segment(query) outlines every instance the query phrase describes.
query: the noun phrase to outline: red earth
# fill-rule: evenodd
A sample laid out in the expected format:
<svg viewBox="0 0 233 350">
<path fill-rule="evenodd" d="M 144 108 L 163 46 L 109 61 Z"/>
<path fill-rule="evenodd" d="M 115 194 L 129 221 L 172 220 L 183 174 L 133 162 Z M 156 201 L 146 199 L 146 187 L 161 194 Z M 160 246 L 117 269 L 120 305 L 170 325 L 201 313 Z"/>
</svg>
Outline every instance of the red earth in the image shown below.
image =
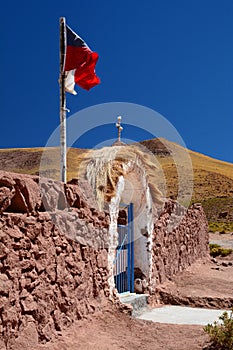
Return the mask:
<svg viewBox="0 0 233 350">
<path fill-rule="evenodd" d="M 195 350 L 204 349 L 207 345 L 209 341 L 209 337 L 204 331 L 202 325 L 180 325 L 156 323 L 149 321 L 138 320 L 118 311 L 108 308 L 101 313 L 97 313 L 84 320 L 76 322 L 68 329 L 60 333 L 60 336 L 53 342 L 41 345 L 33 350 L 109 350 L 129 349 L 132 350 Z M 182 297 L 185 305 L 222 308 L 226 302 L 228 306 L 232 305 L 233 291 L 233 254 L 227 258 L 218 258 L 214 261 L 199 261 L 170 281 L 160 286 L 159 290 L 163 291 L 172 296 L 173 303 L 182 304 Z"/>
</svg>

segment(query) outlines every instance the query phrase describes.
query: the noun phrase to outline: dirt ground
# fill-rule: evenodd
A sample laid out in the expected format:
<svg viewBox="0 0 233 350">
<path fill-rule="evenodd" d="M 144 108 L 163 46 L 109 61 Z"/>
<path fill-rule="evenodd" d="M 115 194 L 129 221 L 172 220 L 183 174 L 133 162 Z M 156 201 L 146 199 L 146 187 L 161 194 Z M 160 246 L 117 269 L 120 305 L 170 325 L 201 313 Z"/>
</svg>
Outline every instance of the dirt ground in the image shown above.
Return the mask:
<svg viewBox="0 0 233 350">
<path fill-rule="evenodd" d="M 134 350 L 194 350 L 203 349 L 208 342 L 208 337 L 203 330 L 203 326 L 191 325 L 180 325 L 156 323 L 134 319 L 129 316 L 117 311 L 110 310 L 106 310 L 101 313 L 96 314 L 85 320 L 79 321 L 74 324 L 68 329 L 60 333 L 59 337 L 56 341 L 40 346 L 32 350 L 117 350 L 121 349 Z M 213 261 L 199 261 L 194 264 L 185 271 L 181 273 L 172 280 L 160 286 L 159 288 L 171 304 L 181 304 L 185 305 L 221 308 L 228 308 L 233 305 L 233 254 L 226 258 L 218 258 Z M 215 236 L 209 239 L 226 239 L 233 242 L 233 235 L 223 236 Z M 173 297 L 169 301 L 169 296 Z"/>
<path fill-rule="evenodd" d="M 227 308 L 229 309 L 233 307 L 233 253 L 226 257 L 218 257 L 210 259 L 206 261 L 198 261 L 187 269 L 174 277 L 169 281 L 158 287 L 161 301 L 167 304 L 187 305 L 195 307 L 218 308 Z M 233 234 L 219 234 L 210 234 L 210 242 L 218 242 L 218 244 L 227 248 L 233 248 Z"/>
<path fill-rule="evenodd" d="M 61 338 L 54 343 L 43 345 L 34 350 L 117 350 L 121 349 L 134 350 L 157 350 L 161 349 L 168 350 L 195 350 L 202 349 L 209 337 L 204 332 L 202 326 L 180 325 L 175 325 L 155 323 L 148 321 L 137 320 L 118 312 L 109 311 L 99 314 L 97 314 L 90 319 L 75 323 L 74 325 L 62 334 Z"/>
<path fill-rule="evenodd" d="M 231 308 L 233 305 L 233 256 L 226 258 L 219 258 L 204 262 L 199 261 L 194 264 L 185 271 L 172 278 L 172 280 L 163 284 L 158 287 L 158 291 L 160 295 L 160 300 L 166 304 L 183 305 L 187 305 L 195 307 L 216 308 Z"/>
</svg>

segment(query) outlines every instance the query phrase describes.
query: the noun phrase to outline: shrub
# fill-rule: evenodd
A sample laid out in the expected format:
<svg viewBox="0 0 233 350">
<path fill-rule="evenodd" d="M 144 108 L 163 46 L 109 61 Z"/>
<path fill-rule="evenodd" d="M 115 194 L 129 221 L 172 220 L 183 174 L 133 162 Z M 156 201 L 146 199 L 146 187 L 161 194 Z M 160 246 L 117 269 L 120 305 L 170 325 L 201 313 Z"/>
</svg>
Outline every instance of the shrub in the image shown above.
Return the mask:
<svg viewBox="0 0 233 350">
<path fill-rule="evenodd" d="M 212 244 L 208 245 L 210 246 L 210 255 L 213 257 L 220 256 L 224 257 L 232 253 L 233 251 L 232 249 L 222 248 L 220 245 L 216 244 Z"/>
<path fill-rule="evenodd" d="M 221 256 L 223 257 L 227 256 L 233 252 L 233 250 L 231 249 L 224 248 L 226 249 L 222 248 L 221 249 Z"/>
<path fill-rule="evenodd" d="M 209 221 L 209 231 L 213 233 L 218 232 L 222 234 L 226 233 L 231 232 L 233 231 L 233 222 L 219 222 Z"/>
<path fill-rule="evenodd" d="M 219 350 L 233 350 L 233 308 L 230 313 L 226 312 L 226 311 L 219 317 L 220 323 L 215 321 L 214 324 L 208 324 L 208 325 L 204 327 L 204 331 L 209 334 L 211 343 L 208 349 Z"/>
</svg>

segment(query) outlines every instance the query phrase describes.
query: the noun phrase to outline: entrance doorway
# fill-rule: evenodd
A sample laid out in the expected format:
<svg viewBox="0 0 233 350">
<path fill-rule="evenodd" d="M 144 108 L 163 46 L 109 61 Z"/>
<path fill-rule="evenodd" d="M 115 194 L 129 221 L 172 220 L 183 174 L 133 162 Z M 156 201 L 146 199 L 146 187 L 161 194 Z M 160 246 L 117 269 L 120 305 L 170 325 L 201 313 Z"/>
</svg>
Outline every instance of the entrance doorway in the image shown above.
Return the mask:
<svg viewBox="0 0 233 350">
<path fill-rule="evenodd" d="M 114 279 L 116 287 L 119 293 L 128 292 L 134 292 L 134 236 L 133 213 L 133 204 L 131 203 L 128 205 L 124 204 L 120 204 L 119 210 L 118 227 L 118 245 L 116 251 L 116 256 L 114 262 Z"/>
</svg>

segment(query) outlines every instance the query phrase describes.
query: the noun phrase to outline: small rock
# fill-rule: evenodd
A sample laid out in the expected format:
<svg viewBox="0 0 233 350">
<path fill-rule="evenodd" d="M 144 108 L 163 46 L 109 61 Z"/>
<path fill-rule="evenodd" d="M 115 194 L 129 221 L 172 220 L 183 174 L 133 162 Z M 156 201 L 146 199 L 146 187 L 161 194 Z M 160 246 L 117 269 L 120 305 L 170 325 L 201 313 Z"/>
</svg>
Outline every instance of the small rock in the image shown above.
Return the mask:
<svg viewBox="0 0 233 350">
<path fill-rule="evenodd" d="M 128 315 L 132 315 L 133 310 L 133 306 L 129 304 L 125 304 L 121 303 L 120 308 L 120 309 L 123 313 Z"/>
<path fill-rule="evenodd" d="M 30 217 L 26 217 L 24 221 L 26 224 L 35 224 L 37 222 L 37 218 L 33 216 L 28 216 Z"/>
<path fill-rule="evenodd" d="M 14 238 L 19 239 L 23 237 L 24 237 L 22 233 L 16 225 L 14 228 L 11 228 L 9 226 L 5 232 L 11 237 Z"/>
<path fill-rule="evenodd" d="M 11 282 L 5 274 L 0 274 L 0 294 L 3 295 L 8 295 L 11 287 L 12 282 Z"/>
<path fill-rule="evenodd" d="M 33 297 L 30 294 L 25 300 L 21 300 L 21 302 L 23 309 L 24 312 L 29 312 L 37 310 L 38 307 L 36 302 L 35 302 Z"/>
<path fill-rule="evenodd" d="M 7 256 L 7 255 L 10 251 L 4 244 L 0 243 L 0 259 L 2 259 Z"/>
</svg>

